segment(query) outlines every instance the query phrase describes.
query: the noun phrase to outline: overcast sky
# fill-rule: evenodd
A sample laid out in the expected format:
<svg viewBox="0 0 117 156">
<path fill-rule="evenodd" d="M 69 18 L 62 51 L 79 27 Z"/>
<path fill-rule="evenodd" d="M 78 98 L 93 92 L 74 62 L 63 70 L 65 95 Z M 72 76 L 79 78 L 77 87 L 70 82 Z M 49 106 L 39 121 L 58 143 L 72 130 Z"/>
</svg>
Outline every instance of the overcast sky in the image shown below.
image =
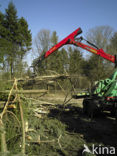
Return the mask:
<svg viewBox="0 0 117 156">
<path fill-rule="evenodd" d="M 115 29 L 116 32 L 117 30 L 117 0 L 12 0 L 16 7 L 17 8 L 18 16 L 19 17 L 23 16 L 27 21 L 31 30 L 33 39 L 41 29 L 48 29 L 52 31 L 56 31 L 58 36 L 59 36 L 59 40 L 60 40 L 65 37 L 79 27 L 81 27 L 83 31 L 83 35 L 91 28 L 96 27 L 94 26 L 108 25 Z M 0 9 L 3 13 L 6 7 L 7 8 L 9 1 L 10 0 L 0 0 L 0 5 L 1 3 Z"/>
</svg>

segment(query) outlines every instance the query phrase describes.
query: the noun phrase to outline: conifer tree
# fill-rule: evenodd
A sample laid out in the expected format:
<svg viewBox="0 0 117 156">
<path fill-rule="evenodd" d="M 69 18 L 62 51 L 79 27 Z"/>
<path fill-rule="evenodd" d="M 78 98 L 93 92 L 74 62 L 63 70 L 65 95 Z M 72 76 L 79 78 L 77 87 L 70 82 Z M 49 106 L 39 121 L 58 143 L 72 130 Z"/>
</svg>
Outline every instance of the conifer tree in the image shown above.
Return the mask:
<svg viewBox="0 0 117 156">
<path fill-rule="evenodd" d="M 50 66 L 50 69 L 59 73 L 64 73 L 66 65 L 68 62 L 68 58 L 67 51 L 63 48 L 61 49 L 60 49 L 55 52 L 49 57 L 48 58 L 48 62 Z M 52 35 L 51 36 L 51 42 L 52 46 L 56 45 L 58 42 L 58 37 L 56 31 L 53 31 Z"/>
<path fill-rule="evenodd" d="M 58 50 L 50 55 L 49 57 L 42 61 L 42 62 L 40 67 L 40 64 L 38 64 L 38 58 L 33 61 L 33 65 L 37 64 L 36 69 L 37 70 L 39 74 L 41 74 L 45 73 L 46 70 L 51 70 L 59 73 L 63 73 L 65 69 L 66 62 L 68 59 L 67 53 L 65 49 L 61 49 L 63 50 Z M 42 55 L 43 54 L 52 47 L 58 43 L 58 37 L 56 31 L 53 31 L 51 35 L 50 36 L 50 31 L 46 30 L 41 30 L 38 34 L 35 40 L 36 46 L 37 51 Z"/>
<path fill-rule="evenodd" d="M 74 74 L 78 75 L 81 74 L 82 70 L 82 66 L 83 58 L 81 53 L 78 49 L 74 48 L 76 49 L 71 49 L 70 47 L 69 52 L 69 72 L 70 74 Z"/>
<path fill-rule="evenodd" d="M 17 11 L 13 3 L 11 2 L 10 2 L 7 9 L 5 10 L 5 14 L 0 13 L 0 48 L 1 54 L 0 61 L 4 63 L 2 64 L 5 64 L 5 60 L 8 67 L 9 65 L 9 69 L 11 77 L 13 76 L 15 63 L 16 62 L 20 61 L 20 64 L 22 60 L 27 51 L 30 50 L 31 46 L 31 33 L 29 29 L 28 31 L 28 25 L 26 21 L 23 17 L 19 19 L 18 19 L 17 15 Z"/>
</svg>

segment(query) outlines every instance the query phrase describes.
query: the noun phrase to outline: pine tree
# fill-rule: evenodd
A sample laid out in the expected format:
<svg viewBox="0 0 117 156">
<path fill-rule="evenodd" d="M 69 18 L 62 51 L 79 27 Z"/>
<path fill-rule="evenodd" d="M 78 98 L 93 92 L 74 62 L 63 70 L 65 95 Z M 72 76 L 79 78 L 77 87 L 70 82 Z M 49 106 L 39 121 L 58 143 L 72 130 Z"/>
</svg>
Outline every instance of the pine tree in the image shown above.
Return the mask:
<svg viewBox="0 0 117 156">
<path fill-rule="evenodd" d="M 11 46 L 11 42 L 7 40 L 7 39 L 9 35 L 9 30 L 5 27 L 6 23 L 5 16 L 1 11 L 0 14 L 0 62 L 2 69 L 6 70 L 5 69 L 6 63 L 5 65 L 8 54 L 9 51 Z"/>
<path fill-rule="evenodd" d="M 58 56 L 59 58 L 58 54 L 58 50 L 55 52 L 47 58 L 47 62 L 48 66 L 47 64 L 47 69 L 50 70 L 58 72 L 57 68 L 58 70 L 57 66 L 58 67 L 57 63 L 58 61 Z M 58 43 L 58 37 L 56 31 L 53 31 L 51 36 L 50 39 L 51 43 L 51 47 L 52 47 Z"/>
<path fill-rule="evenodd" d="M 31 32 L 32 31 L 28 30 L 28 25 L 26 20 L 22 17 L 21 17 L 18 22 L 18 30 L 17 43 L 19 46 L 19 53 L 18 54 L 21 58 L 22 60 L 27 51 L 29 51 L 31 48 L 31 43 L 32 41 L 31 36 Z"/>
<path fill-rule="evenodd" d="M 0 63 L 3 63 L 4 57 L 4 47 L 5 41 L 3 37 L 5 36 L 4 30 L 5 31 L 6 31 L 4 27 L 3 28 L 4 20 L 4 14 L 3 16 L 2 12 L 0 12 Z"/>
<path fill-rule="evenodd" d="M 68 72 L 68 53 L 67 52 L 63 47 L 58 53 L 59 56 L 57 68 L 58 68 L 58 72 L 61 73 Z"/>
<path fill-rule="evenodd" d="M 11 78 L 13 75 L 14 70 L 15 62 L 19 61 L 23 61 L 22 60 L 27 51 L 30 50 L 31 46 L 31 33 L 29 29 L 28 31 L 28 25 L 26 21 L 23 17 L 19 19 L 18 19 L 17 15 L 17 11 L 13 3 L 11 2 L 10 2 L 7 9 L 4 11 L 6 11 L 5 14 L 0 13 L 0 26 L 1 30 L 0 35 L 0 45 L 2 45 L 0 49 L 1 53 L 0 55 L 2 55 L 1 57 L 1 61 L 4 62 L 4 59 L 7 63 L 7 67 L 9 65 L 10 69 L 9 67 Z"/>
<path fill-rule="evenodd" d="M 101 79 L 105 78 L 105 68 L 103 62 L 103 58 L 101 58 L 98 56 L 92 55 L 90 58 L 83 63 L 83 73 L 86 77 L 87 75 L 87 77 L 90 81 L 92 83 L 95 81 L 97 81 Z"/>
<path fill-rule="evenodd" d="M 50 56 L 48 58 L 49 69 L 57 72 L 58 73 L 64 73 L 65 69 L 66 71 L 65 67 L 66 69 L 66 65 L 68 62 L 68 57 L 67 52 L 63 47 L 61 50 L 59 49 Z M 51 38 L 51 45 L 53 46 L 57 44 L 58 42 L 58 37 L 56 31 L 53 31 Z"/>
<path fill-rule="evenodd" d="M 60 50 L 58 50 L 54 52 L 48 57 L 46 59 L 42 61 L 41 65 L 36 62 L 38 62 L 38 58 L 33 61 L 33 65 L 34 67 L 36 63 L 37 65 L 35 69 L 39 72 L 37 73 L 42 74 L 46 72 L 44 71 L 52 70 L 50 71 L 54 71 L 58 73 L 64 73 L 66 66 L 66 65 L 68 62 L 68 56 L 66 51 L 64 48 Z M 38 34 L 35 41 L 36 45 L 36 48 L 39 54 L 40 52 L 41 56 L 43 54 L 52 47 L 58 43 L 58 37 L 56 31 L 53 31 L 51 36 L 50 34 L 50 31 L 46 30 L 41 30 Z M 47 73 L 48 75 L 48 72 Z"/>
<path fill-rule="evenodd" d="M 76 48 L 72 50 L 73 49 L 69 48 L 69 72 L 70 74 L 74 74 L 78 75 L 81 74 L 82 70 L 82 64 L 83 58 L 81 52 L 77 49 Z"/>
</svg>

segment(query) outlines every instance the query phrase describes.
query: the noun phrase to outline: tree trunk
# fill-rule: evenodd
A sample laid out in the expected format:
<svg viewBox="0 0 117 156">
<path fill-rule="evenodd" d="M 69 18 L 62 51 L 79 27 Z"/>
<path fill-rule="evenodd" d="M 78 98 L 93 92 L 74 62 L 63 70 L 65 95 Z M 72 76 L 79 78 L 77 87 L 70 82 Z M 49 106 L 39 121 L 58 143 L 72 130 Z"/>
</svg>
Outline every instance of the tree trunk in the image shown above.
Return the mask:
<svg viewBox="0 0 117 156">
<path fill-rule="evenodd" d="M 11 60 L 10 67 L 10 79 L 14 78 L 13 77 L 13 62 Z"/>
</svg>

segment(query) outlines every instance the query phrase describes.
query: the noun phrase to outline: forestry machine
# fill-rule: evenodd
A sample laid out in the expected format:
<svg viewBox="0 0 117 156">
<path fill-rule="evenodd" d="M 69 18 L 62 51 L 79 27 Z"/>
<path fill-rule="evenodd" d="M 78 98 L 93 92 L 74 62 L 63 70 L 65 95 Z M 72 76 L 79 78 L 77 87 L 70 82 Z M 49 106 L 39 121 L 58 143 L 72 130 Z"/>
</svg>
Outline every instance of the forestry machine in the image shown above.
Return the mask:
<svg viewBox="0 0 117 156">
<path fill-rule="evenodd" d="M 75 98 L 84 98 L 83 103 L 83 109 L 85 113 L 87 113 L 91 110 L 93 110 L 93 112 L 99 112 L 96 110 L 102 110 L 100 111 L 107 110 L 111 111 L 112 114 L 117 114 L 117 83 L 116 79 L 117 75 L 117 71 L 116 69 L 111 77 L 104 80 L 100 80 L 95 87 L 90 93 L 88 92 L 82 94 L 74 95 Z M 88 44 L 89 45 L 84 45 L 86 44 L 82 43 L 82 40 L 84 40 L 82 36 L 78 37 L 75 37 L 78 35 L 82 33 L 82 31 L 80 27 L 73 32 L 54 46 L 43 55 L 38 58 L 35 65 L 39 64 L 50 55 L 56 51 L 58 49 L 65 45 L 74 45 L 81 48 L 86 50 L 99 56 L 115 64 L 115 68 L 117 65 L 117 56 L 115 55 L 111 55 L 107 53 L 105 53 L 103 49 L 100 49 L 89 41 L 85 40 Z"/>
</svg>

